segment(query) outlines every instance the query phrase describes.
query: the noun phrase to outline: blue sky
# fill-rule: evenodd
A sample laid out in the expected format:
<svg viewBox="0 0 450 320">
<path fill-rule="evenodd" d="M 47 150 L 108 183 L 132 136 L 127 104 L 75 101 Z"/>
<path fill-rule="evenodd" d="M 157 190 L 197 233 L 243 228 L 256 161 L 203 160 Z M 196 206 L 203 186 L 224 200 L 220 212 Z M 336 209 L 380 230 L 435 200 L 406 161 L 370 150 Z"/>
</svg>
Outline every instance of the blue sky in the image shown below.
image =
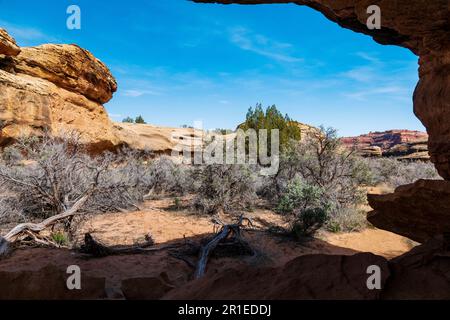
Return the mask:
<svg viewBox="0 0 450 320">
<path fill-rule="evenodd" d="M 119 121 L 126 117 L 142 114 L 149 124 L 176 126 L 202 120 L 206 128 L 235 128 L 244 118 L 248 108 L 260 102 L 266 105 L 276 104 L 281 111 L 302 122 L 335 127 L 342 136 L 359 134 L 377 130 L 398 129 L 425 130 L 412 113 L 412 94 L 417 81 L 417 58 L 405 48 L 378 45 L 369 37 L 343 29 L 309 8 L 292 5 L 267 5 L 253 6 L 197 4 L 184 0 L 144 0 L 114 1 L 71 0 L 12 1 L 0 0 L 0 25 L 8 30 L 22 47 L 46 43 L 75 43 L 89 50 L 108 65 L 119 83 L 119 90 L 106 106 L 112 118 Z M 66 29 L 66 8 L 72 4 L 80 5 L 82 15 L 82 30 L 71 30 Z"/>
</svg>

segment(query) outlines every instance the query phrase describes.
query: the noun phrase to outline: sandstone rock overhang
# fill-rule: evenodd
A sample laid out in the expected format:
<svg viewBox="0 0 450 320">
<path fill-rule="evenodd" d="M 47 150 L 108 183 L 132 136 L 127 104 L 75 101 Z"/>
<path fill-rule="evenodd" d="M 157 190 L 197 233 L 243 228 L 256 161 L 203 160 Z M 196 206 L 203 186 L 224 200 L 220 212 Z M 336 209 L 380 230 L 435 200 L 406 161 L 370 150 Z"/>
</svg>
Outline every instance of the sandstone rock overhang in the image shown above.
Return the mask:
<svg viewBox="0 0 450 320">
<path fill-rule="evenodd" d="M 16 56 L 20 53 L 20 49 L 17 45 L 15 41 L 4 29 L 0 28 L 0 55 L 12 56 Z"/>
</svg>

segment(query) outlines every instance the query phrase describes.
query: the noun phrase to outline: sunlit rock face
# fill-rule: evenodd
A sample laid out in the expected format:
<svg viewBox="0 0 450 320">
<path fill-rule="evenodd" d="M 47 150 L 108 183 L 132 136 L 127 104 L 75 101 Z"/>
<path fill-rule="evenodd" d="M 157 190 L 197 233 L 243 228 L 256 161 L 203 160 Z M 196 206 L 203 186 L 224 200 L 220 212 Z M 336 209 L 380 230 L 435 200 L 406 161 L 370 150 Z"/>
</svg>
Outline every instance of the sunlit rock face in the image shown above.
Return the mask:
<svg viewBox="0 0 450 320">
<path fill-rule="evenodd" d="M 403 130 L 388 130 L 390 131 L 378 132 L 372 132 L 355 137 L 345 137 L 340 140 L 347 148 L 356 148 L 359 154 L 365 157 L 395 157 L 404 160 L 421 160 L 425 161 L 429 160 L 428 148 L 427 144 L 428 138 L 428 134 L 419 131 Z"/>
<path fill-rule="evenodd" d="M 42 135 L 44 131 L 57 135 L 70 131 L 80 132 L 82 142 L 89 146 L 92 151 L 100 151 L 113 148 L 121 143 L 102 104 L 108 102 L 117 88 L 117 83 L 106 66 L 87 51 L 75 45 L 44 45 L 36 47 L 19 48 L 12 37 L 4 30 L 0 28 L 0 118 L 1 124 L 0 145 L 5 146 L 21 136 L 26 135 Z"/>
</svg>

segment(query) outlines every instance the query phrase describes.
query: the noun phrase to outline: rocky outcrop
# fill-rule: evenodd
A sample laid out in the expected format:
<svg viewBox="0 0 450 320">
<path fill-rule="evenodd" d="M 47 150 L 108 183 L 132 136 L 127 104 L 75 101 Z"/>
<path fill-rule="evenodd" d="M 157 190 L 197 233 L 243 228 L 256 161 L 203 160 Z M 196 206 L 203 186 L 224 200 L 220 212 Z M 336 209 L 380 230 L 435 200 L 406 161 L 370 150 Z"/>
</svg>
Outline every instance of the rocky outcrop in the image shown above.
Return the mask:
<svg viewBox="0 0 450 320">
<path fill-rule="evenodd" d="M 77 93 L 97 103 L 102 104 L 107 102 L 112 99 L 113 93 L 117 91 L 117 83 L 107 67 L 99 60 L 93 56 L 90 52 L 75 45 L 61 45 L 48 44 L 36 47 L 23 48 L 19 55 L 14 60 L 14 69 L 16 73 L 29 75 L 33 77 L 43 79 L 51 82 L 57 86 L 66 90 Z"/>
<path fill-rule="evenodd" d="M 113 92 L 117 90 L 117 84 L 106 66 L 87 51 L 74 45 L 44 45 L 39 47 L 23 48 L 19 52 L 12 50 L 7 51 L 2 49 L 4 55 L 0 57 L 0 121 L 1 125 L 0 146 L 4 146 L 21 136 L 31 134 L 39 136 L 45 131 L 55 135 L 61 134 L 65 131 L 76 131 L 80 133 L 82 141 L 89 146 L 92 151 L 100 151 L 113 148 L 121 144 L 105 109 L 101 104 L 111 100 Z M 15 42 L 3 29 L 1 39 L 8 39 L 9 47 L 14 48 Z"/>
<path fill-rule="evenodd" d="M 393 194 L 379 195 L 368 195 L 368 199 L 370 206 L 375 210 L 368 214 L 368 219 L 375 227 L 396 233 L 422 243 L 423 243 L 439 234 L 450 233 L 450 182 L 443 180 L 420 180 L 415 183 L 397 188 Z"/>
<path fill-rule="evenodd" d="M 450 268 L 450 250 L 448 239 L 447 240 L 442 237 L 436 237 L 424 244 L 416 247 L 409 252 L 390 261 L 389 262 L 390 276 L 381 295 L 381 299 L 388 300 L 403 300 L 407 299 L 412 300 L 450 300 L 450 275 L 448 271 Z"/>
<path fill-rule="evenodd" d="M 308 255 L 299 257 L 289 262 L 281 268 L 257 268 L 247 267 L 240 269 L 229 269 L 219 273 L 209 273 L 203 278 L 187 284 L 187 285 L 169 292 L 165 299 L 182 300 L 186 299 L 203 300 L 295 300 L 310 299 L 333 300 L 341 299 L 372 300 L 379 299 L 380 291 L 376 290 L 369 290 L 367 286 L 367 268 L 372 265 L 378 265 L 381 269 L 381 283 L 383 287 L 390 274 L 387 259 L 368 253 L 362 253 L 351 256 L 327 255 Z"/>
<path fill-rule="evenodd" d="M 65 270 L 49 265 L 36 270 L 10 271 L 0 271 L 0 286 L 3 290 L 0 290 L 0 300 L 81 300 L 102 299 L 106 298 L 105 289 L 105 278 L 81 276 L 81 286 L 82 290 L 69 290 L 66 284 L 68 275 Z"/>
<path fill-rule="evenodd" d="M 20 53 L 20 49 L 17 45 L 15 41 L 4 29 L 0 28 L 0 55 L 12 56 L 16 56 Z"/>
<path fill-rule="evenodd" d="M 141 150 L 150 150 L 158 154 L 165 154 L 170 155 L 173 151 L 180 152 L 184 150 L 193 150 L 193 147 L 197 147 L 201 148 L 205 132 L 198 129 L 182 128 L 158 127 L 146 124 L 115 123 L 114 127 L 121 142 L 122 143 L 134 149 Z"/>
<path fill-rule="evenodd" d="M 356 148 L 359 154 L 366 157 L 379 157 L 383 156 L 388 157 L 395 157 L 407 160 L 429 160 L 428 147 L 427 148 L 428 136 L 425 132 L 406 130 L 389 130 L 391 131 L 377 132 L 373 132 L 355 137 L 345 137 L 340 140 L 347 148 Z"/>
</svg>

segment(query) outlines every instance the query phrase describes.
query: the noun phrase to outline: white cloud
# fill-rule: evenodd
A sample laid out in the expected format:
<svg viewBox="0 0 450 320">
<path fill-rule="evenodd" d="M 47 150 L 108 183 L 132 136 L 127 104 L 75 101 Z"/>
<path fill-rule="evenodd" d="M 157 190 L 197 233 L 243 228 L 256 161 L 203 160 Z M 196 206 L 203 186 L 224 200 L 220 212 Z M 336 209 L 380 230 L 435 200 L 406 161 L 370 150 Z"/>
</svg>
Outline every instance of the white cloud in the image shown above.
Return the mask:
<svg viewBox="0 0 450 320">
<path fill-rule="evenodd" d="M 352 100 L 365 101 L 369 99 L 385 98 L 387 95 L 390 100 L 394 97 L 402 100 L 410 96 L 409 90 L 407 88 L 395 85 L 390 86 L 385 86 L 377 88 L 365 90 L 358 91 L 344 94 L 344 96 Z"/>
<path fill-rule="evenodd" d="M 237 27 L 229 30 L 231 42 L 243 50 L 253 52 L 259 55 L 264 56 L 279 62 L 286 62 L 290 63 L 303 61 L 303 59 L 292 55 L 286 52 L 286 49 L 292 48 L 292 45 L 288 43 L 284 43 L 272 40 L 263 35 L 256 34 L 245 28 Z"/>
<path fill-rule="evenodd" d="M 127 97 L 131 97 L 133 98 L 140 97 L 146 95 L 157 95 L 161 94 L 155 91 L 142 89 L 129 89 L 123 91 L 123 95 Z"/>
<path fill-rule="evenodd" d="M 15 25 L 3 20 L 0 20 L 0 26 L 7 30 L 8 33 L 13 36 L 18 43 L 22 45 L 27 45 L 30 41 L 53 42 L 58 42 L 57 38 L 49 35 L 38 29 L 24 26 Z"/>
<path fill-rule="evenodd" d="M 373 68 L 368 66 L 363 66 L 365 67 L 357 67 L 343 73 L 344 76 L 352 80 L 354 80 L 360 82 L 370 82 L 375 80 L 376 79 L 376 75 Z"/>
</svg>

